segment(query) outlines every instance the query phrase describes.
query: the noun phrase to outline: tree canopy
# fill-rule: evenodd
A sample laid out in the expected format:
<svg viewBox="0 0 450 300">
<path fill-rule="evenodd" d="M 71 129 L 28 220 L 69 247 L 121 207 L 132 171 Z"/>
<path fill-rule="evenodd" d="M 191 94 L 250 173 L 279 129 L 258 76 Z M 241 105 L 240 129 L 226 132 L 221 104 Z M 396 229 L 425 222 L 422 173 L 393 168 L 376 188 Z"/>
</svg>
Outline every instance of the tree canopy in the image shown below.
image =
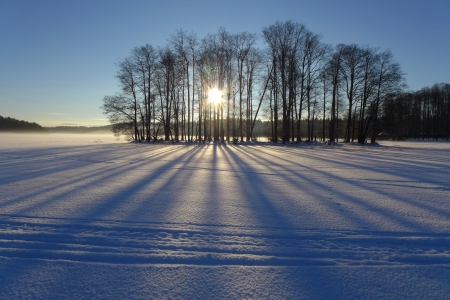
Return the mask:
<svg viewBox="0 0 450 300">
<path fill-rule="evenodd" d="M 296 142 L 320 139 L 366 142 L 369 138 L 374 144 L 378 132 L 397 127 L 386 109 L 389 102 L 403 94 L 406 86 L 404 76 L 391 51 L 367 46 L 339 44 L 334 46 L 324 43 L 320 34 L 313 33 L 305 25 L 290 21 L 277 21 L 258 34 L 245 32 L 231 33 L 223 28 L 200 39 L 196 34 L 180 30 L 168 39 L 168 44 L 162 47 L 155 47 L 149 44 L 133 48 L 129 56 L 118 61 L 116 77 L 119 82 L 120 89 L 116 94 L 104 97 L 102 108 L 112 124 L 114 133 L 128 135 L 136 141 L 162 139 L 175 141 L 250 141 L 261 134 L 274 142 Z M 439 106 L 444 113 L 439 118 L 440 137 L 449 132 L 448 117 L 449 98 L 445 92 Z M 209 101 L 209 90 L 220 89 L 221 101 Z M 261 119 L 267 125 L 262 133 L 254 130 L 256 119 Z M 421 118 L 435 120 L 429 116 L 438 113 L 427 105 L 427 114 L 422 113 Z"/>
</svg>

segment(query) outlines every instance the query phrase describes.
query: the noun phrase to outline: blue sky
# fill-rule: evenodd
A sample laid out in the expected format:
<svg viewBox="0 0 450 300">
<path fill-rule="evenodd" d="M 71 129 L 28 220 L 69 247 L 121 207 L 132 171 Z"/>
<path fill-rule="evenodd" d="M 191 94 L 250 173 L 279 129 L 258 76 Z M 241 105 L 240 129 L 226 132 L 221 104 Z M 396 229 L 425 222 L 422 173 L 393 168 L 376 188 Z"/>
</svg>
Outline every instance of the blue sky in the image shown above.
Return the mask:
<svg viewBox="0 0 450 300">
<path fill-rule="evenodd" d="M 171 0 L 158 1 L 118 0 L 39 0 L 0 0 L 0 115 L 39 123 L 44 126 L 72 125 L 83 126 L 104 125 L 108 123 L 100 108 L 104 95 L 114 95 L 119 89 L 115 77 L 117 60 L 126 57 L 134 47 L 148 43 L 154 46 L 164 46 L 170 37 L 179 29 L 195 32 L 200 39 L 207 34 L 216 32 L 219 27 L 225 27 L 231 34 L 246 31 L 260 34 L 263 27 L 269 26 L 277 20 L 283 21 L 290 20 L 304 24 L 311 31 L 322 34 L 324 42 L 335 45 L 339 43 L 355 43 L 379 48 L 383 50 L 390 48 L 405 74 L 410 90 L 416 90 L 442 82 L 450 83 L 450 0 L 380 0 L 374 1 L 354 0 L 342 1 L 332 0 L 296 1 L 276 0 L 179 1 Z"/>
</svg>

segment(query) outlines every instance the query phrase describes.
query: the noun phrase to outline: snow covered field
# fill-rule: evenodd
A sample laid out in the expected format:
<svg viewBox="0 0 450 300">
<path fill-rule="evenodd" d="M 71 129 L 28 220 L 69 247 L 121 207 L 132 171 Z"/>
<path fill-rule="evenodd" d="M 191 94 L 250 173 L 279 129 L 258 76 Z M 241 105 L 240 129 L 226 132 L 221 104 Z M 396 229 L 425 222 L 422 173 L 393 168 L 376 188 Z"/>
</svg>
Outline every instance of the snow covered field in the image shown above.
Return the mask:
<svg viewBox="0 0 450 300">
<path fill-rule="evenodd" d="M 0 135 L 0 299 L 425 299 L 450 299 L 450 142 L 382 142 L 380 146 L 334 145 L 238 145 L 130 144 L 108 135 Z"/>
</svg>

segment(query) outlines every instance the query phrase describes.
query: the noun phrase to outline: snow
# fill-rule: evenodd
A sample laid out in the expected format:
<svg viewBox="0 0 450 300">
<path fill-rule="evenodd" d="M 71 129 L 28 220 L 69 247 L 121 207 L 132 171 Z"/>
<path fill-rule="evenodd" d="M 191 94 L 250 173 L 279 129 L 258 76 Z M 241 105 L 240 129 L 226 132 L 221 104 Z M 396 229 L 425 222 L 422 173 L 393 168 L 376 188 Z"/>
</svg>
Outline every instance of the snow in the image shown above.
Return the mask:
<svg viewBox="0 0 450 300">
<path fill-rule="evenodd" d="M 449 299 L 450 290 L 450 142 L 401 142 L 383 141 L 377 146 L 304 144 L 296 145 L 247 144 L 241 145 L 205 144 L 140 144 L 117 140 L 111 135 L 62 135 L 0 134 L 0 299 L 424 299 Z"/>
</svg>

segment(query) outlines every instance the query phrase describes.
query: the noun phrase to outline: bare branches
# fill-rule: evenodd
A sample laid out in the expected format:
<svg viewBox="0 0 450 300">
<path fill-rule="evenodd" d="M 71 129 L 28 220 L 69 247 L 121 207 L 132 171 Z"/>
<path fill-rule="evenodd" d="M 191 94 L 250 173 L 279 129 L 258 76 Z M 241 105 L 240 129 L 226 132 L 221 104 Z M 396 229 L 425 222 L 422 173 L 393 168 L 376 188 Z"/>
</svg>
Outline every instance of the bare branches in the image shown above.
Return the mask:
<svg viewBox="0 0 450 300">
<path fill-rule="evenodd" d="M 168 45 L 157 49 L 148 44 L 133 48 L 129 56 L 118 61 L 116 74 L 121 92 L 114 96 L 105 96 L 102 108 L 119 133 L 129 130 L 134 140 L 162 137 L 166 140 L 204 141 L 208 140 L 233 141 L 242 140 L 251 141 L 255 136 L 254 126 L 261 111 L 266 112 L 260 116 L 271 123 L 268 136 L 273 141 L 301 141 L 304 135 L 309 142 L 315 139 L 316 118 L 322 119 L 322 139 L 327 134 L 330 141 L 335 141 L 339 134 L 338 122 L 340 114 L 346 118 L 345 141 L 351 141 L 356 135 L 359 142 L 364 143 L 369 132 L 374 133 L 379 126 L 379 111 L 386 98 L 402 89 L 403 76 L 390 51 L 381 52 L 374 48 L 340 44 L 334 47 L 324 44 L 321 35 L 313 33 L 302 24 L 291 21 L 278 21 L 262 30 L 262 37 L 267 47 L 263 50 L 257 49 L 258 35 L 246 32 L 231 34 L 223 27 L 199 40 L 196 35 L 180 29 L 168 41 Z M 222 99 L 214 104 L 208 102 L 208 91 L 214 87 L 221 91 Z M 308 126 L 301 127 L 304 121 Z"/>
</svg>

